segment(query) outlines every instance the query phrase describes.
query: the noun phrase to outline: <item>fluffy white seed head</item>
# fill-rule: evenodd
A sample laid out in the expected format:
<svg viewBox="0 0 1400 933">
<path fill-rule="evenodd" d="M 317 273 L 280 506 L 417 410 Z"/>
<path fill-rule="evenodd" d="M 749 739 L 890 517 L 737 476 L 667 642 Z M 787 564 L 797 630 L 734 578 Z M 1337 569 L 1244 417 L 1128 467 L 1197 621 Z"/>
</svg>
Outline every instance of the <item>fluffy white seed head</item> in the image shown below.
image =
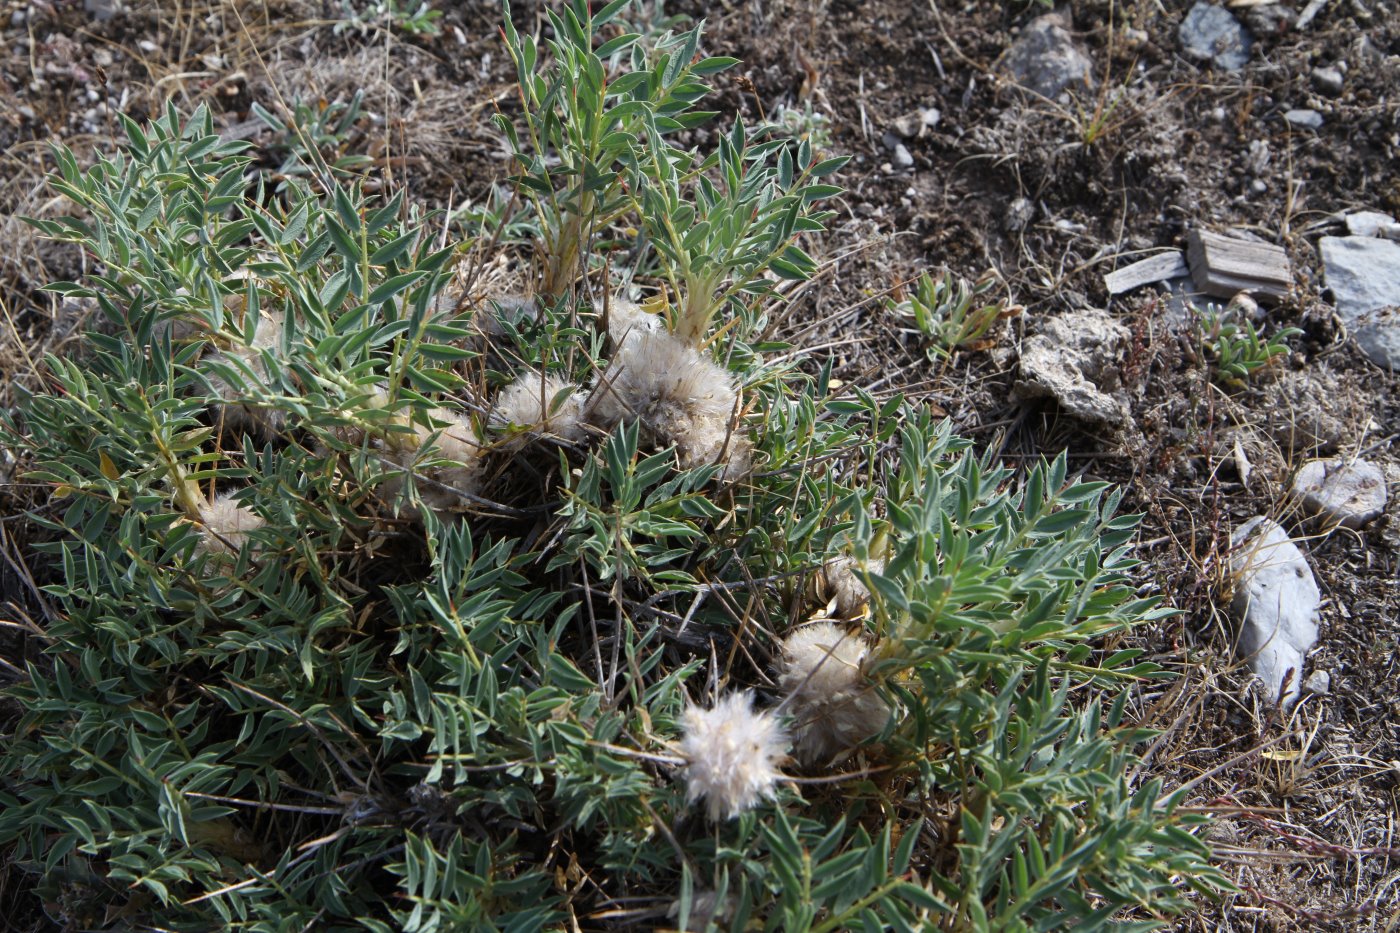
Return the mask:
<svg viewBox="0 0 1400 933">
<path fill-rule="evenodd" d="M 435 422 L 447 422 L 446 427 L 438 428 L 416 423 L 411 432 L 390 435 L 388 459 L 420 478 L 415 484 L 420 500 L 439 515 L 463 512 L 468 506 L 468 501 L 456 493 L 477 494 L 481 484 L 483 468 L 483 447 L 469 419 L 463 414 L 447 409 L 432 409 L 427 415 Z M 386 500 L 396 499 L 404 485 L 405 473 L 398 473 L 389 477 L 379 489 Z"/>
<path fill-rule="evenodd" d="M 256 331 L 250 344 L 236 343 L 225 351 L 212 357 L 237 361 L 252 372 L 259 385 L 265 386 L 271 377 L 263 358 L 263 350 L 278 353 L 286 324 L 285 315 L 280 309 L 266 308 L 261 310 Z M 235 400 L 214 405 L 219 425 L 225 430 L 256 433 L 266 436 L 277 433 L 285 426 L 285 414 L 279 410 L 251 405 Z M 236 394 L 226 380 L 214 374 L 209 379 L 216 395 L 223 398 Z"/>
<path fill-rule="evenodd" d="M 782 641 L 779 662 L 779 684 L 788 696 L 783 703 L 793 719 L 795 753 L 800 761 L 809 765 L 828 761 L 868 739 L 881 734 L 892 712 L 883 697 L 867 682 L 862 668 L 870 645 L 861 637 L 832 622 L 822 621 L 797 628 Z"/>
<path fill-rule="evenodd" d="M 715 890 L 695 890 L 692 896 L 688 923 L 683 929 L 687 931 L 705 931 L 712 923 L 724 929 L 733 916 L 735 905 L 735 896 L 728 892 L 722 900 Z M 678 898 L 668 907 L 667 918 L 674 921 L 679 921 L 681 904 Z"/>
<path fill-rule="evenodd" d="M 587 435 L 582 421 L 586 397 L 576 391 L 576 387 L 552 375 L 541 377 L 538 373 L 526 372 L 502 390 L 497 399 L 494 415 L 495 420 L 505 425 L 526 427 L 571 442 L 582 440 Z M 517 439 L 513 446 L 523 444 L 525 439 Z"/>
<path fill-rule="evenodd" d="M 752 461 L 752 444 L 746 436 L 731 428 L 730 417 L 721 418 L 713 417 L 690 422 L 672 438 L 677 446 L 681 469 L 687 469 L 717 463 L 724 467 L 720 475 L 725 482 L 738 481 L 750 472 Z"/>
<path fill-rule="evenodd" d="M 777 766 L 786 756 L 788 738 L 776 716 L 768 712 L 752 710 L 753 696 L 749 691 L 731 693 L 717 701 L 713 708 L 687 707 L 682 720 L 684 735 L 679 747 L 686 760 L 687 800 L 692 801 L 704 798 L 710 820 L 733 818 L 773 794 L 777 783 L 783 777 Z"/>
<path fill-rule="evenodd" d="M 736 479 L 748 469 L 751 446 L 729 429 L 739 397 L 731 375 L 703 352 L 685 344 L 664 330 L 638 327 L 625 332 L 585 411 L 591 421 L 606 428 L 626 420 L 637 419 L 651 441 L 676 444 L 683 469 L 723 461 L 726 479 Z"/>
<path fill-rule="evenodd" d="M 247 540 L 249 533 L 265 525 L 265 519 L 234 501 L 229 493 L 215 497 L 212 503 L 201 502 L 199 506 L 200 540 L 197 549 L 209 554 L 236 554 Z"/>
<path fill-rule="evenodd" d="M 658 315 L 646 311 L 637 303 L 621 298 L 614 297 L 609 304 L 607 325 L 608 333 L 616 346 L 633 334 L 657 332 L 664 329 L 664 323 Z"/>
</svg>

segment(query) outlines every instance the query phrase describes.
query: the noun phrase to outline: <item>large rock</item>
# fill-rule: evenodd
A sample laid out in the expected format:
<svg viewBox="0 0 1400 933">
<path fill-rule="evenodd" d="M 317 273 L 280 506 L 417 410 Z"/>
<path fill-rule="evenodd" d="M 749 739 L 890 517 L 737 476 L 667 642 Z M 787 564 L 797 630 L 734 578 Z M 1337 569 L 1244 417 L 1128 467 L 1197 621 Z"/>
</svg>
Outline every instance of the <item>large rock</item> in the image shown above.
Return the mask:
<svg viewBox="0 0 1400 933">
<path fill-rule="evenodd" d="M 1319 245 L 1326 286 L 1332 291 L 1338 312 L 1364 353 L 1375 362 L 1393 370 L 1400 368 L 1400 243 L 1371 237 L 1322 237 Z"/>
<path fill-rule="evenodd" d="M 1067 17 L 1059 13 L 1051 13 L 1040 17 L 1028 25 L 1022 35 L 1009 50 L 1003 64 L 1004 69 L 1018 85 L 1048 99 L 1058 100 L 1071 89 L 1092 87 L 1092 62 L 1076 44 L 1068 30 L 1070 24 Z"/>
<path fill-rule="evenodd" d="M 1292 490 L 1307 510 L 1318 515 L 1327 525 L 1358 529 L 1384 512 L 1387 500 L 1386 477 L 1378 467 L 1366 461 L 1314 460 L 1304 465 L 1295 478 Z"/>
<path fill-rule="evenodd" d="M 1046 321 L 1043 332 L 1026 340 L 1021 350 L 1020 379 L 1014 391 L 1017 398 L 1053 397 L 1065 412 L 1080 419 L 1119 428 L 1127 424 L 1129 416 L 1126 404 L 1111 393 L 1119 387 L 1121 362 L 1130 337 L 1128 329 L 1101 310 L 1090 309 L 1066 314 Z"/>
<path fill-rule="evenodd" d="M 1306 654 L 1317 642 L 1320 592 L 1304 555 L 1278 524 L 1261 515 L 1240 526 L 1231 536 L 1231 572 L 1235 588 L 1231 610 L 1240 622 L 1238 648 L 1262 681 L 1269 697 L 1290 706 L 1297 699 Z"/>
<path fill-rule="evenodd" d="M 1213 63 L 1217 67 L 1227 71 L 1238 71 L 1248 62 L 1252 40 L 1247 30 L 1227 9 L 1202 1 L 1192 7 L 1181 24 L 1178 35 L 1184 52 L 1188 57 Z"/>
</svg>

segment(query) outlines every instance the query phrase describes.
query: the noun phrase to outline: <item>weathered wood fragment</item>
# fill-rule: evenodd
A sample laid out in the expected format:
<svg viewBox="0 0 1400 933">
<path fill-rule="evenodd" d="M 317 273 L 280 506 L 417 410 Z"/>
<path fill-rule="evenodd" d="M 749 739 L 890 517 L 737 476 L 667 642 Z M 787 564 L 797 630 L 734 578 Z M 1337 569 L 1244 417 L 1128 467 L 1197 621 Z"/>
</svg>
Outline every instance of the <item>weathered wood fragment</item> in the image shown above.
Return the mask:
<svg viewBox="0 0 1400 933">
<path fill-rule="evenodd" d="M 1147 258 L 1116 270 L 1104 276 L 1104 282 L 1109 294 L 1116 295 L 1126 293 L 1142 286 L 1187 276 L 1189 271 L 1183 253 L 1179 250 L 1170 250 Z"/>
<path fill-rule="evenodd" d="M 1286 252 L 1281 246 L 1238 239 L 1194 229 L 1188 236 L 1187 259 L 1194 284 L 1198 290 L 1208 295 L 1227 299 L 1242 291 L 1250 292 L 1258 298 L 1278 300 L 1286 296 L 1293 282 Z"/>
</svg>

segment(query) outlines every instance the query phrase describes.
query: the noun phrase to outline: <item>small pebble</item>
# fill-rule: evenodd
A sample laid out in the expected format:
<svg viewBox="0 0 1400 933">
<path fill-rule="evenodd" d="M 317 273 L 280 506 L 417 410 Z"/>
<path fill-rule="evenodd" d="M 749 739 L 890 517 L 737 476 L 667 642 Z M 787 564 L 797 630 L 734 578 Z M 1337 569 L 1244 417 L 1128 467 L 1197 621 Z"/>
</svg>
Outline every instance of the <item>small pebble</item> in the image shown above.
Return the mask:
<svg viewBox="0 0 1400 933">
<path fill-rule="evenodd" d="M 1251 191 L 1255 194 L 1264 194 L 1267 190 L 1267 184 L 1260 179 L 1254 179 L 1250 184 Z"/>
<path fill-rule="evenodd" d="M 882 143 L 892 154 L 895 164 L 902 168 L 909 168 L 913 166 L 914 162 L 913 158 L 909 151 L 894 133 L 886 132 L 882 138 Z"/>
<path fill-rule="evenodd" d="M 1013 233 L 1021 232 L 1034 219 L 1036 212 L 1036 207 L 1033 201 L 1023 196 L 1014 200 L 1009 206 L 1005 220 L 1005 226 L 1008 232 Z"/>
<path fill-rule="evenodd" d="M 1323 117 L 1318 111 L 1310 109 L 1293 109 L 1285 112 L 1284 117 L 1292 126 L 1317 130 L 1321 128 L 1324 123 Z"/>
<path fill-rule="evenodd" d="M 1212 62 L 1214 66 L 1226 71 L 1238 71 L 1248 63 L 1253 40 L 1245 28 L 1226 8 L 1199 0 L 1188 12 L 1178 28 L 1179 40 L 1187 57 Z"/>
<path fill-rule="evenodd" d="M 1303 685 L 1305 691 L 1317 695 L 1327 695 L 1330 690 L 1330 674 L 1324 670 L 1316 670 L 1307 677 Z"/>
<path fill-rule="evenodd" d="M 1320 92 L 1333 96 L 1340 94 L 1344 87 L 1344 75 L 1337 67 L 1319 67 L 1312 70 L 1312 82 Z"/>
</svg>

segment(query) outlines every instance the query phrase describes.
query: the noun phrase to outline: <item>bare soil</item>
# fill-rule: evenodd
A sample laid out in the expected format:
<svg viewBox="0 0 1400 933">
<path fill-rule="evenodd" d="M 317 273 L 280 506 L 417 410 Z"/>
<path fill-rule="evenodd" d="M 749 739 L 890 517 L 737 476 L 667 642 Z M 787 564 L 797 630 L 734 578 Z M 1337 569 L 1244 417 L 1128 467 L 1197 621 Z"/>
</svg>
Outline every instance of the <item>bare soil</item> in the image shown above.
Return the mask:
<svg viewBox="0 0 1400 933">
<path fill-rule="evenodd" d="M 1149 766 L 1170 787 L 1193 781 L 1195 806 L 1217 813 L 1216 840 L 1241 893 L 1182 919 L 1181 930 L 1393 930 L 1400 926 L 1400 527 L 1387 515 L 1359 531 L 1317 535 L 1285 495 L 1294 471 L 1312 456 L 1366 457 L 1400 481 L 1400 396 L 1395 375 L 1367 362 L 1337 321 L 1322 284 L 1315 243 L 1347 209 L 1400 210 L 1400 17 L 1391 0 L 1330 0 L 1301 28 L 1302 4 L 1238 1 L 1233 10 L 1256 38 L 1248 66 L 1233 74 L 1184 58 L 1176 33 L 1189 5 L 1181 0 L 1075 0 L 1061 10 L 1093 67 L 1091 84 L 1055 101 L 1020 92 L 1004 74 L 1006 50 L 1046 7 L 1009 0 L 755 0 L 749 3 L 672 3 L 663 14 L 708 18 L 707 52 L 741 57 L 743 66 L 719 77 L 715 107 L 754 121 L 784 115 L 832 152 L 853 154 L 830 233 L 808 246 L 823 268 L 784 321 L 783 335 L 878 394 L 901 392 L 940 407 L 965 434 L 1014 464 L 1068 449 L 1073 469 L 1126 487 L 1128 509 L 1143 512 L 1141 588 L 1162 595 L 1183 612 L 1128 639 L 1182 677 L 1136 696 L 1135 715 L 1162 731 Z M 66 351 L 84 312 L 38 288 L 85 272 L 83 255 L 37 238 L 18 216 L 50 216 L 67 208 L 43 182 L 54 140 L 85 154 L 112 150 L 122 134 L 117 111 L 143 121 L 169 98 L 186 110 L 207 101 L 226 132 L 249 139 L 268 168 L 284 158 L 249 108 L 341 104 L 362 90 L 364 111 L 342 148 L 370 156 L 369 184 L 442 209 L 482 202 L 506 174 L 505 149 L 489 118 L 518 106 L 493 1 L 439 2 L 441 36 L 413 36 L 380 20 L 348 30 L 340 3 L 208 1 L 169 5 L 143 0 L 3 0 L 0 16 L 0 403 L 11 405 L 43 380 L 42 354 Z M 1244 232 L 1288 249 L 1295 290 L 1267 313 L 1268 327 L 1301 326 L 1289 357 L 1229 392 L 1211 382 L 1198 335 L 1150 288 L 1110 298 L 1102 275 L 1163 247 L 1183 247 L 1189 229 Z M 1266 703 L 1233 652 L 1226 569 L 1230 529 L 1258 513 L 1274 516 L 1301 537 L 1323 592 L 1322 636 L 1308 671 L 1327 671 L 1331 687 L 1285 712 Z M 1133 335 L 1118 376 L 1131 416 L 1124 424 L 1084 425 L 1046 401 L 1014 401 L 1018 348 L 1047 318 L 1087 307 L 1108 309 Z M 946 268 L 970 278 L 995 269 L 1006 299 L 1025 308 L 984 348 L 931 362 L 921 336 L 885 307 L 921 270 Z M 44 912 L 0 872 L 1 928 L 45 930 Z M 26 491 L 11 485 L 0 496 L 7 543 Z M 6 598 L 26 589 L 20 552 L 0 572 Z M 1326 93 L 1312 76 L 1316 67 L 1345 68 L 1342 91 Z M 1319 111 L 1321 129 L 1298 129 L 1282 116 L 1295 107 Z M 537 4 L 516 4 L 521 28 L 543 28 Z M 932 107 L 940 112 L 934 126 L 908 119 Z M 913 159 L 901 166 L 893 141 Z"/>
</svg>

